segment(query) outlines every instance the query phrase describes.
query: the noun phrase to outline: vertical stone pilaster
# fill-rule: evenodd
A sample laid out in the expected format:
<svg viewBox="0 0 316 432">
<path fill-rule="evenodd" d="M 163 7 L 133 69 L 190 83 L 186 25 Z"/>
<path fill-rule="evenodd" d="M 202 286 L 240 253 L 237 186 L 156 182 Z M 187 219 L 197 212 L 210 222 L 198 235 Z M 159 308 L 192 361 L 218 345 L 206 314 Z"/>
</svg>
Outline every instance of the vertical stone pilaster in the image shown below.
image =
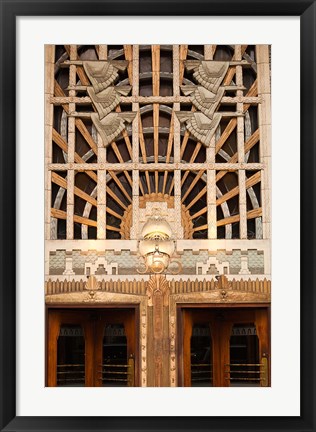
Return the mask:
<svg viewBox="0 0 316 432">
<path fill-rule="evenodd" d="M 133 170 L 132 173 L 132 179 L 133 183 L 132 192 L 132 226 L 131 233 L 130 235 L 131 239 L 136 239 L 138 238 L 140 234 L 139 229 L 139 171 L 137 170 Z"/>
<path fill-rule="evenodd" d="M 175 45 L 173 48 L 173 86 L 174 98 L 178 98 L 180 94 L 180 78 L 179 73 L 180 75 L 179 60 L 179 46 Z M 181 145 L 180 126 L 180 122 L 175 114 L 174 117 L 174 159 L 175 163 L 180 163 L 180 149 Z M 173 105 L 174 111 L 180 111 L 180 103 L 176 101 Z"/>
<path fill-rule="evenodd" d="M 140 334 L 140 339 L 141 355 L 141 359 L 140 363 L 141 365 L 140 369 L 141 371 L 140 375 L 141 379 L 140 386 L 143 387 L 147 387 L 148 383 L 147 376 L 147 349 L 148 333 L 147 335 L 148 321 L 147 323 L 148 318 L 146 310 L 147 308 L 147 303 L 143 302 L 142 301 L 141 307 L 141 311 Z"/>
<path fill-rule="evenodd" d="M 134 239 L 138 238 L 139 232 L 138 233 L 139 210 L 139 173 L 137 170 L 133 170 L 132 175 L 132 220 L 130 238 Z M 133 56 L 132 60 L 133 64 L 132 81 L 132 96 L 136 99 L 139 95 L 139 45 L 133 45 Z M 133 152 L 132 157 L 133 163 L 139 163 L 139 117 L 137 113 L 133 121 L 132 128 L 132 146 Z M 138 113 L 139 112 L 139 103 L 135 101 L 132 105 L 132 110 Z"/>
<path fill-rule="evenodd" d="M 74 235 L 74 170 L 72 169 L 67 172 L 67 216 L 66 225 L 67 239 L 73 239 Z M 71 116 L 68 119 L 68 164 L 74 164 L 75 144 L 75 118 Z M 69 70 L 69 86 L 76 86 L 76 65 L 70 65 Z M 70 60 L 77 60 L 77 45 L 70 45 Z M 69 115 L 77 109 L 75 103 L 69 103 Z M 69 96 L 76 96 L 76 90 L 69 90 Z"/>
<path fill-rule="evenodd" d="M 97 135 L 97 142 L 98 152 L 97 157 L 98 167 L 97 174 L 98 178 L 97 189 L 97 239 L 102 240 L 106 239 L 106 170 L 102 167 L 106 162 L 106 149 L 103 144 L 101 137 L 98 133 Z M 101 44 L 98 47 L 98 54 L 99 60 L 107 60 L 107 45 Z"/>
<path fill-rule="evenodd" d="M 106 239 L 106 170 L 98 169 L 97 173 L 98 177 L 97 192 L 97 239 L 101 240 Z M 99 148 L 98 154 L 100 154 L 100 150 Z"/>
<path fill-rule="evenodd" d="M 74 213 L 74 182 L 75 176 L 74 169 L 69 169 L 67 172 L 67 216 L 66 225 L 67 235 L 67 239 L 73 239 L 74 233 L 74 223 L 73 219 Z"/>
<path fill-rule="evenodd" d="M 182 212 L 181 195 L 181 170 L 175 170 L 173 174 L 174 176 L 174 197 L 175 219 L 176 233 L 174 233 L 178 239 L 183 238 L 183 230 L 181 216 Z M 180 66 L 179 45 L 173 45 L 173 93 L 176 100 L 180 95 Z M 174 159 L 175 163 L 180 163 L 180 150 L 181 144 L 180 127 L 180 123 L 176 115 L 173 116 L 174 126 Z M 173 107 L 175 112 L 180 110 L 180 103 L 176 102 Z"/>
<path fill-rule="evenodd" d="M 53 237 L 51 233 L 51 173 L 48 169 L 48 164 L 52 163 L 52 132 L 53 124 L 54 106 L 51 104 L 50 99 L 54 94 L 54 73 L 55 51 L 55 45 L 45 45 L 45 239 L 48 240 Z"/>
<path fill-rule="evenodd" d="M 207 169 L 207 213 L 208 235 L 208 239 L 217 239 L 217 217 L 216 194 L 216 170 L 212 169 Z M 215 163 L 215 134 L 211 140 L 210 146 L 206 150 L 206 163 Z"/>
<path fill-rule="evenodd" d="M 99 53 L 98 51 L 99 60 L 107 60 L 107 45 L 103 44 L 100 44 L 98 47 L 98 49 Z"/>
<path fill-rule="evenodd" d="M 216 194 L 216 170 L 207 170 L 207 213 L 208 235 L 208 239 L 217 239 L 217 217 Z"/>
<path fill-rule="evenodd" d="M 148 306 L 148 315 L 150 319 L 148 323 L 148 348 L 151 347 L 152 352 L 150 353 L 148 349 L 148 361 L 150 356 L 153 361 L 147 363 L 149 385 L 157 387 L 165 387 L 170 385 L 170 361 L 169 356 L 170 352 L 169 329 L 169 284 L 164 276 L 157 275 L 153 275 L 150 279 L 147 286 Z"/>
<path fill-rule="evenodd" d="M 177 239 L 183 239 L 182 215 L 181 190 L 181 171 L 179 170 L 175 170 L 174 173 L 174 197 L 175 221 L 176 233 L 173 233 L 176 235 Z"/>
<path fill-rule="evenodd" d="M 271 106 L 270 83 L 269 47 L 268 45 L 258 45 L 256 48 L 256 53 L 258 80 L 258 95 L 261 99 L 261 103 L 259 106 L 259 114 L 260 146 L 260 160 L 264 165 L 264 169 L 261 174 L 261 192 L 262 208 L 263 238 L 266 239 L 270 239 L 271 231 L 271 209 L 270 205 L 271 193 Z"/>
<path fill-rule="evenodd" d="M 213 60 L 214 53 L 216 48 L 216 45 L 204 45 L 204 59 L 207 60 Z"/>
<path fill-rule="evenodd" d="M 240 225 L 240 239 L 247 239 L 247 216 L 246 193 L 246 175 L 245 170 L 239 170 L 238 174 L 239 192 L 239 203 Z M 237 142 L 238 162 L 243 163 L 245 158 L 244 143 L 244 118 L 244 116 L 237 117 Z M 243 75 L 242 66 L 238 65 L 236 68 L 236 86 L 243 86 Z M 235 45 L 235 58 L 237 61 L 242 59 L 241 50 L 241 45 Z M 237 103 L 237 112 L 243 113 L 243 103 Z M 243 90 L 237 90 L 237 96 L 243 96 Z"/>
<path fill-rule="evenodd" d="M 208 239 L 217 239 L 217 218 L 216 195 L 216 171 L 207 169 L 207 215 L 208 235 Z M 215 134 L 211 140 L 211 144 L 206 150 L 206 163 L 215 163 Z M 216 46 L 214 45 L 204 45 L 204 58 L 206 61 L 213 60 L 213 58 Z"/>
<path fill-rule="evenodd" d="M 169 319 L 169 330 L 170 352 L 170 387 L 176 387 L 177 385 L 177 379 L 176 372 L 177 368 L 176 349 L 176 319 L 174 315 L 170 314 Z"/>
</svg>

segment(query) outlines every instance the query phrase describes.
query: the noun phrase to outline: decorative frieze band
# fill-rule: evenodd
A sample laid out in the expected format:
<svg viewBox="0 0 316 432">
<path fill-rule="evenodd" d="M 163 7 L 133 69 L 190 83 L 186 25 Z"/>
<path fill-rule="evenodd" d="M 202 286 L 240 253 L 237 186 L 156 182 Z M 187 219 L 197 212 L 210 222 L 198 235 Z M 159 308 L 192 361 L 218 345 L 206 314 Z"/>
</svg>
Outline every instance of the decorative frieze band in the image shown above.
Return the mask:
<svg viewBox="0 0 316 432">
<path fill-rule="evenodd" d="M 54 280 L 48 279 L 45 283 L 45 295 L 77 293 L 89 291 L 96 291 L 112 293 L 145 296 L 151 292 L 152 282 L 143 280 L 139 281 L 135 280 L 105 280 L 103 279 L 99 280 L 93 276 L 91 278 L 76 280 Z M 223 275 L 217 278 L 205 279 L 203 281 L 197 280 L 177 280 L 165 281 L 169 286 L 170 295 L 194 293 L 205 293 L 213 291 L 223 290 L 227 292 L 231 291 L 252 293 L 253 294 L 264 294 L 270 297 L 271 291 L 271 281 L 266 279 L 260 280 L 244 279 L 238 280 L 234 279 L 230 280 Z M 92 280 L 94 280 L 95 285 L 92 286 Z"/>
</svg>

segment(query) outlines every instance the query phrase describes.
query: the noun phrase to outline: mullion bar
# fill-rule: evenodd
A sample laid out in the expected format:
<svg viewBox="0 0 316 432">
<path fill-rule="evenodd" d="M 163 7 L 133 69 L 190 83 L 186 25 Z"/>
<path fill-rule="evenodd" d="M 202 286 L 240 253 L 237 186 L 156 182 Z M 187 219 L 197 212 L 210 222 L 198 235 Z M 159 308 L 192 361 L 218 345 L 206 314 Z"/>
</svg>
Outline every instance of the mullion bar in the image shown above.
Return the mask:
<svg viewBox="0 0 316 432">
<path fill-rule="evenodd" d="M 183 230 L 181 218 L 182 211 L 181 196 L 181 172 L 178 168 L 174 172 L 174 204 L 176 228 L 177 233 L 176 234 L 178 239 L 183 238 Z M 180 60 L 179 45 L 173 45 L 173 94 L 175 97 L 180 95 Z M 180 147 L 181 143 L 180 136 L 180 122 L 175 114 L 173 115 L 174 127 L 174 160 L 175 164 L 180 163 Z M 180 110 L 180 103 L 175 103 L 173 106 L 173 110 L 176 111 Z"/>
<path fill-rule="evenodd" d="M 101 240 L 106 239 L 106 218 L 107 220 L 106 211 L 106 169 L 104 169 L 104 165 L 102 165 L 106 163 L 106 149 L 103 145 L 102 138 L 98 132 L 97 137 L 98 152 L 97 155 L 98 167 L 97 174 L 98 178 L 97 183 L 97 199 L 98 203 L 97 208 L 97 239 Z M 107 60 L 107 45 L 99 45 L 99 60 Z"/>
<path fill-rule="evenodd" d="M 239 212 L 240 216 L 239 231 L 239 236 L 242 240 L 247 238 L 247 213 L 246 190 L 246 175 L 244 169 L 240 169 L 238 172 L 239 194 Z M 244 142 L 244 116 L 237 117 L 237 144 L 238 162 L 243 163 L 245 159 Z M 243 73 L 242 66 L 238 65 L 236 68 L 236 86 L 243 86 Z M 242 56 L 241 45 L 235 45 L 235 56 L 236 60 L 241 60 Z M 241 102 L 237 102 L 237 112 L 244 112 L 244 104 Z M 237 90 L 237 96 L 242 96 L 243 92 L 242 90 Z"/>
<path fill-rule="evenodd" d="M 66 232 L 66 238 L 70 240 L 74 238 L 74 169 L 69 168 L 67 174 L 67 209 Z M 75 147 L 75 127 L 75 118 L 69 116 L 68 121 L 68 146 L 67 161 L 70 165 L 74 163 Z M 76 84 L 76 65 L 71 64 L 69 68 L 69 85 L 71 86 Z M 77 45 L 70 45 L 70 60 L 77 60 Z M 73 112 L 77 109 L 75 103 L 69 103 L 69 112 Z M 70 96 L 76 96 L 76 90 L 70 90 L 69 93 Z"/>
<path fill-rule="evenodd" d="M 140 181 L 139 170 L 135 169 L 135 164 L 139 164 L 139 128 L 141 119 L 138 113 L 133 121 L 132 134 L 132 157 L 134 168 L 132 172 L 132 221 L 130 237 L 132 239 L 137 239 L 139 234 L 138 230 L 140 225 L 138 223 L 139 219 L 139 183 Z M 133 97 L 137 97 L 139 94 L 139 45 L 133 45 L 132 52 L 132 93 Z M 133 111 L 139 112 L 139 102 L 133 102 L 132 107 Z"/>
<path fill-rule="evenodd" d="M 216 223 L 217 219 L 216 198 L 216 169 L 207 169 L 207 239 L 217 239 L 217 227 Z M 215 162 L 216 153 L 215 148 L 216 143 L 214 134 L 211 140 L 210 146 L 206 150 L 206 162 L 211 164 Z M 205 60 L 213 60 L 213 57 L 215 50 L 213 45 L 204 45 L 204 54 Z"/>
</svg>

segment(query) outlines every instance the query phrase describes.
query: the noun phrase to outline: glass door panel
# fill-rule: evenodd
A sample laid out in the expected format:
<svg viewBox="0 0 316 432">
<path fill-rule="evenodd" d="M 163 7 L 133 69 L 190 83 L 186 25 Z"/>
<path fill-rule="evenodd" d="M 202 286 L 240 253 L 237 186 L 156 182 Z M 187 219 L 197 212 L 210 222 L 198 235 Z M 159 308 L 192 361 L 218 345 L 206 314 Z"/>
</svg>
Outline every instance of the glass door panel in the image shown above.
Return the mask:
<svg viewBox="0 0 316 432">
<path fill-rule="evenodd" d="M 129 372 L 127 352 L 127 340 L 125 332 L 125 328 L 123 324 L 107 324 L 104 329 L 103 346 L 103 350 L 102 354 L 103 359 L 102 370 L 102 386 L 128 386 L 128 378 Z"/>
<path fill-rule="evenodd" d="M 82 327 L 77 325 L 61 325 L 57 345 L 57 386 L 85 386 L 85 341 Z"/>
<path fill-rule="evenodd" d="M 209 325 L 205 324 L 197 324 L 193 326 L 191 341 L 191 386 L 213 386 L 212 361 L 212 341 L 211 336 L 210 329 Z"/>
<path fill-rule="evenodd" d="M 261 385 L 261 365 L 259 359 L 259 340 L 256 331 L 256 326 L 252 323 L 250 324 L 237 324 L 233 326 L 232 333 L 230 339 L 230 364 L 226 365 L 226 370 L 227 378 L 230 382 L 230 386 L 245 386 L 252 387 Z"/>
</svg>

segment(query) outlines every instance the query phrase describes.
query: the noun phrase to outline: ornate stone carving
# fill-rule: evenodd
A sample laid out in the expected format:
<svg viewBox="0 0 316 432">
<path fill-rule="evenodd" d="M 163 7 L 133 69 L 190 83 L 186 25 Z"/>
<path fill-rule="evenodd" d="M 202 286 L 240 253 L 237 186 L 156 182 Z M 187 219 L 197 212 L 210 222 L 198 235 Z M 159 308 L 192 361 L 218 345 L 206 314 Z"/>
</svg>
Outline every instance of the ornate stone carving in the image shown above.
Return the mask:
<svg viewBox="0 0 316 432">
<path fill-rule="evenodd" d="M 131 89 L 131 86 L 120 86 L 114 87 L 112 86 L 107 88 L 96 94 L 93 87 L 88 87 L 87 91 L 93 103 L 96 108 L 99 115 L 100 120 L 102 119 L 119 105 L 120 101 L 120 95 L 127 95 Z"/>
<path fill-rule="evenodd" d="M 201 112 L 197 112 L 193 113 L 188 111 L 189 112 L 176 112 L 177 116 L 181 122 L 186 124 L 186 127 L 195 138 L 206 146 L 210 146 L 211 139 L 215 132 L 220 122 L 221 118 L 221 114 L 215 113 L 211 119 Z"/>
<path fill-rule="evenodd" d="M 130 112 L 124 112 L 122 113 L 110 113 L 105 117 L 100 120 L 98 114 L 95 113 L 91 114 L 91 118 L 101 137 L 103 141 L 104 146 L 107 146 L 116 139 L 125 128 L 125 123 L 131 123 L 135 117 L 136 113 Z"/>
<path fill-rule="evenodd" d="M 184 86 L 181 86 L 181 89 L 185 95 L 191 95 L 190 100 L 194 105 L 198 109 L 202 112 L 208 117 L 212 118 L 216 109 L 221 101 L 225 90 L 224 87 L 219 88 L 218 93 L 213 93 L 204 88 L 200 86 L 188 85 Z"/>
<path fill-rule="evenodd" d="M 87 300 L 88 301 L 95 301 L 96 291 L 100 289 L 100 285 L 95 276 L 89 276 L 86 284 L 85 289 L 89 291 L 89 296 Z"/>
<path fill-rule="evenodd" d="M 216 111 L 224 95 L 225 89 L 233 90 L 244 88 L 241 86 L 223 86 L 221 85 L 229 66 L 229 62 L 190 60 L 185 61 L 186 70 L 190 71 L 194 71 L 193 76 L 201 86 L 191 85 L 181 86 L 181 89 L 185 95 L 190 95 L 190 100 L 200 112 L 176 112 L 177 116 L 181 122 L 186 124 L 186 128 L 191 134 L 195 138 L 206 146 L 210 146 L 211 140 L 214 135 L 223 115 L 228 116 L 237 116 L 244 115 L 241 113 L 226 112 L 226 113 Z"/>
<path fill-rule="evenodd" d="M 193 75 L 196 80 L 204 87 L 213 93 L 217 92 L 224 78 L 229 66 L 229 62 L 211 61 L 187 60 L 185 63 L 186 69 L 189 71 L 194 71 Z"/>
<path fill-rule="evenodd" d="M 108 274 L 117 274 L 118 270 L 118 264 L 114 262 L 108 263 L 108 261 L 103 257 L 98 257 L 94 263 L 85 262 L 85 274 L 97 275 Z"/>
<path fill-rule="evenodd" d="M 84 69 L 94 89 L 95 93 L 98 93 L 105 89 L 115 82 L 118 77 L 118 71 L 124 71 L 128 65 L 128 61 L 84 61 L 83 64 Z"/>
<path fill-rule="evenodd" d="M 207 260 L 205 264 L 202 262 L 196 262 L 196 274 L 223 274 L 225 271 L 226 268 L 226 273 L 229 274 L 229 262 L 225 261 L 219 262 L 219 260 L 214 256 L 210 256 Z"/>
<path fill-rule="evenodd" d="M 167 204 L 167 213 L 169 217 L 166 218 L 174 230 L 175 233 L 178 232 L 179 228 L 177 230 L 177 215 L 180 219 L 181 216 L 181 229 L 183 229 L 183 237 L 187 239 L 192 238 L 193 232 L 193 223 L 188 209 L 181 203 L 181 213 L 178 213 L 175 208 L 174 197 L 166 194 L 158 193 L 153 193 L 151 194 L 147 194 L 139 197 L 139 213 L 141 213 L 144 209 L 148 209 L 150 203 L 154 204 L 165 203 Z M 121 234 L 122 238 L 127 239 L 131 239 L 132 217 L 132 205 L 130 205 L 124 213 L 122 221 L 120 226 Z M 140 228 L 139 223 L 139 219 L 136 222 L 138 228 Z"/>
<path fill-rule="evenodd" d="M 168 306 L 169 302 L 169 283 L 164 276 L 160 275 L 153 275 L 149 280 L 147 284 L 146 295 L 147 293 L 148 299 L 148 305 L 151 306 L 153 305 L 153 297 L 156 295 L 162 295 L 163 300 L 163 304 L 164 306 Z"/>
<path fill-rule="evenodd" d="M 94 125 L 101 136 L 104 146 L 108 145 L 116 139 L 125 128 L 125 124 L 131 122 L 137 114 L 132 112 L 116 113 L 111 112 L 120 104 L 120 95 L 127 96 L 131 89 L 131 86 L 114 86 L 112 85 L 118 77 L 118 70 L 124 71 L 128 65 L 128 61 L 84 61 L 83 65 L 86 73 L 92 83 L 92 87 L 88 87 L 87 90 L 91 100 L 98 113 L 91 114 L 91 118 Z"/>
</svg>

